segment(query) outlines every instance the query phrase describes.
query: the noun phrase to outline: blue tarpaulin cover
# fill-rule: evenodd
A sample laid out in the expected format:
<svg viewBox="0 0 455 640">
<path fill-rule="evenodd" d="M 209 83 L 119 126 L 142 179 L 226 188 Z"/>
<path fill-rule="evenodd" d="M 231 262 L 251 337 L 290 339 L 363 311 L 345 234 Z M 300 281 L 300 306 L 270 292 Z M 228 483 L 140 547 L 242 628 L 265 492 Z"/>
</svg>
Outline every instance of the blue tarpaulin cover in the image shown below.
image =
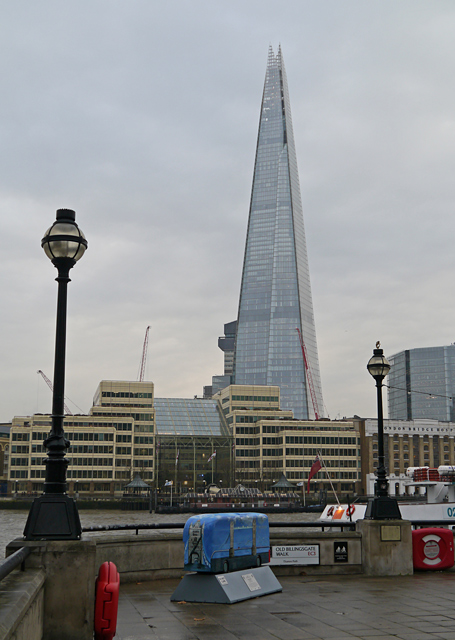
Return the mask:
<svg viewBox="0 0 455 640">
<path fill-rule="evenodd" d="M 256 520 L 256 553 L 267 553 L 270 549 L 268 516 L 260 513 L 222 513 L 220 514 L 208 514 L 193 516 L 188 519 L 185 525 L 183 533 L 184 551 L 184 561 L 185 565 L 191 564 L 190 555 L 193 550 L 190 545 L 194 546 L 194 537 L 190 536 L 190 531 L 200 527 L 202 531 L 202 556 L 199 560 L 200 564 L 210 569 L 212 559 L 229 557 L 231 521 L 234 521 L 234 556 L 244 556 L 253 554 L 253 521 Z"/>
</svg>

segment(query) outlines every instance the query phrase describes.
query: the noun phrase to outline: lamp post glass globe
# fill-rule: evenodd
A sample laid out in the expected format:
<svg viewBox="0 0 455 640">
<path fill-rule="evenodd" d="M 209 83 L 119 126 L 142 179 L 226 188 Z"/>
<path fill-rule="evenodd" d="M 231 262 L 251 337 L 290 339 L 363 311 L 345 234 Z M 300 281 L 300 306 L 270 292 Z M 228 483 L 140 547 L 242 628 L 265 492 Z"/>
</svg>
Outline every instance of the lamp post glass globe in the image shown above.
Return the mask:
<svg viewBox="0 0 455 640">
<path fill-rule="evenodd" d="M 367 369 L 374 379 L 378 378 L 382 379 L 387 376 L 390 370 L 391 366 L 390 364 L 383 354 L 383 350 L 379 348 L 375 348 L 373 354 L 367 365 Z"/>
<path fill-rule="evenodd" d="M 41 244 L 46 254 L 51 261 L 62 259 L 68 259 L 75 262 L 79 260 L 83 255 L 88 245 L 85 236 L 79 228 L 75 221 L 75 212 L 68 209 L 59 209 L 56 216 L 56 220 L 50 228 L 46 232 L 41 242 Z"/>
</svg>

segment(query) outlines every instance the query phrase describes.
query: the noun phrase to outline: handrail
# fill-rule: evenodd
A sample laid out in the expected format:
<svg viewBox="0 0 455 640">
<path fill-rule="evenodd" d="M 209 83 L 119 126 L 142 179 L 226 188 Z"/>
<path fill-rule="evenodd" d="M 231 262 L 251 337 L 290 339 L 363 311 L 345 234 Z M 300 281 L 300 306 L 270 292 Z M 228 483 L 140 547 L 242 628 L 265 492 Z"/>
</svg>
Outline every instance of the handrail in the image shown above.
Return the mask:
<svg viewBox="0 0 455 640">
<path fill-rule="evenodd" d="M 4 579 L 7 576 L 18 566 L 23 563 L 26 558 L 30 555 L 31 551 L 31 547 L 25 547 L 21 548 L 6 558 L 0 565 L 0 580 Z"/>
<path fill-rule="evenodd" d="M 410 520 L 412 525 L 418 527 L 431 527 L 436 526 L 455 527 L 455 520 L 450 521 L 446 520 L 432 520 L 431 522 L 426 520 Z"/>
<path fill-rule="evenodd" d="M 139 530 L 148 530 L 153 529 L 157 530 L 164 529 L 183 529 L 186 523 L 151 523 L 149 524 L 112 525 L 98 525 L 82 528 L 83 533 L 91 532 L 114 531 L 122 531 L 135 530 L 137 536 Z M 289 522 L 269 522 L 269 528 L 321 528 L 323 532 L 325 528 L 337 528 L 342 529 L 347 528 L 352 530 L 355 529 L 355 523 L 337 522 L 323 522 L 319 521 L 313 522 Z"/>
<path fill-rule="evenodd" d="M 135 530 L 137 535 L 140 530 L 183 529 L 186 523 L 145 523 L 143 524 L 115 525 L 96 525 L 82 528 L 82 533 L 92 532 L 115 531 L 122 531 Z M 269 522 L 269 528 L 316 528 L 320 529 L 324 532 L 326 529 L 355 530 L 356 523 L 339 521 L 291 522 L 287 521 L 281 522 Z M 455 521 L 439 520 L 432 520 L 431 522 L 426 520 L 410 520 L 413 527 L 449 526 L 451 525 L 455 528 Z"/>
</svg>

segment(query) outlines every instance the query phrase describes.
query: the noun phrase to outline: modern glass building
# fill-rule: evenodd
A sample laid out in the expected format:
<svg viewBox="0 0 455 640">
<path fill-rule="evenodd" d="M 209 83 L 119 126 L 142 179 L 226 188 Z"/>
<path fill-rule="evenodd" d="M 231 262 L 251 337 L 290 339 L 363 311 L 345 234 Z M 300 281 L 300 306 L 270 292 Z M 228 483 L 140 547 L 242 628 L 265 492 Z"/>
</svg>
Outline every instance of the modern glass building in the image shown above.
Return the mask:
<svg viewBox="0 0 455 640">
<path fill-rule="evenodd" d="M 388 387 L 388 412 L 390 420 L 406 420 L 425 419 L 454 422 L 453 399 L 455 395 L 455 344 L 447 346 L 420 348 L 406 350 L 393 355 L 389 359 L 392 366 L 386 383 Z"/>
<path fill-rule="evenodd" d="M 166 481 L 171 481 L 178 492 L 203 491 L 209 483 L 217 483 L 227 487 L 232 484 L 234 459 L 233 439 L 224 416 L 216 400 L 196 398 L 191 399 L 175 398 L 155 398 L 154 403 L 156 419 L 156 460 L 155 464 L 156 486 L 163 487 Z"/>
<path fill-rule="evenodd" d="M 270 47 L 262 103 L 240 296 L 234 358 L 234 384 L 279 385 L 281 390 L 281 405 L 283 409 L 292 409 L 296 419 L 310 419 L 323 414 L 323 403 L 302 209 L 287 82 L 281 50 L 276 55 Z M 305 365 L 297 328 L 301 333 L 306 351 L 309 373 Z"/>
</svg>

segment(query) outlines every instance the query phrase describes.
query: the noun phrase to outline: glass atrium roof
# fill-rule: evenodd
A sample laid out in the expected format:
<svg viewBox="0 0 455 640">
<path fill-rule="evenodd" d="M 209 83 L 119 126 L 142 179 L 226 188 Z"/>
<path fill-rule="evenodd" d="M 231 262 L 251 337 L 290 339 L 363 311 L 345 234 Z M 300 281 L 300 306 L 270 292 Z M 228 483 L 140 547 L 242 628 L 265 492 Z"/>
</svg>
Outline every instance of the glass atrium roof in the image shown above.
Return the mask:
<svg viewBox="0 0 455 640">
<path fill-rule="evenodd" d="M 227 434 L 227 430 L 223 423 L 215 400 L 197 398 L 191 399 L 167 398 L 154 398 L 154 405 L 156 413 L 156 433 L 160 435 L 218 436 Z"/>
</svg>

